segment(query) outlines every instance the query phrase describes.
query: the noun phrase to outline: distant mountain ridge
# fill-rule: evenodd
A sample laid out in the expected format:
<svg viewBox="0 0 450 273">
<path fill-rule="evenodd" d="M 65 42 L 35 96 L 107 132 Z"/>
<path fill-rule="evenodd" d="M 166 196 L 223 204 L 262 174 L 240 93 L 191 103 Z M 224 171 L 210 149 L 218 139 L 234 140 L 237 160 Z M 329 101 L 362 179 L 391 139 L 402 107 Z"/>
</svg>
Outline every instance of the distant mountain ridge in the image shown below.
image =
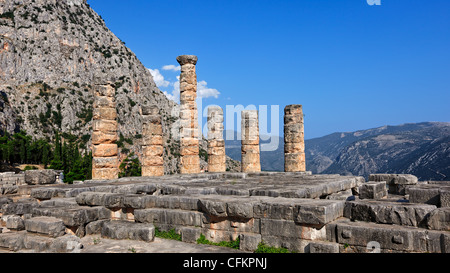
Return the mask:
<svg viewBox="0 0 450 273">
<path fill-rule="evenodd" d="M 444 122 L 425 122 L 421 123 L 411 123 L 395 126 L 385 126 L 352 132 L 338 132 L 318 138 L 310 139 L 305 141 L 305 150 L 307 170 L 317 173 L 329 174 L 334 173 L 346 175 L 359 175 L 367 178 L 370 173 L 409 173 L 415 175 L 421 180 L 450 180 L 450 123 Z M 275 152 L 261 152 L 261 161 L 262 169 L 268 171 L 284 171 L 284 155 L 283 138 L 279 137 L 280 145 Z M 240 160 L 240 141 L 226 141 L 226 146 L 230 146 L 226 151 L 229 156 L 236 160 Z"/>
</svg>

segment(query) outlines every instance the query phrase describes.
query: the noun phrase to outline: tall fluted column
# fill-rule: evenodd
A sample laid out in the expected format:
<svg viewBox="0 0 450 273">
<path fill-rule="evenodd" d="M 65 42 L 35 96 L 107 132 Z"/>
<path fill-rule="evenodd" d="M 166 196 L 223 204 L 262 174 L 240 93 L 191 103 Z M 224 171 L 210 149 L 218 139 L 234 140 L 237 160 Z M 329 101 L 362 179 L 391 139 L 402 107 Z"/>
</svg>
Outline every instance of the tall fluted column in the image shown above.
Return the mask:
<svg viewBox="0 0 450 273">
<path fill-rule="evenodd" d="M 115 99 L 115 88 L 110 84 L 96 86 L 94 99 L 93 122 L 93 131 L 92 138 L 93 152 L 92 179 L 96 180 L 103 179 L 113 179 L 118 178 L 118 147 L 116 143 L 118 138 L 117 131 L 117 115 Z"/>
<path fill-rule="evenodd" d="M 142 115 L 143 121 L 143 147 L 142 170 L 142 176 L 164 176 L 164 165 L 163 154 L 164 150 L 163 143 L 163 133 L 161 120 L 161 116 L 159 113 L 159 109 L 155 104 L 150 106 L 141 106 Z"/>
<path fill-rule="evenodd" d="M 260 158 L 259 137 L 259 133 L 258 110 L 244 110 L 241 114 L 241 138 L 242 172 L 261 172 Z"/>
<path fill-rule="evenodd" d="M 224 121 L 223 114 L 223 109 L 218 106 L 209 106 L 208 109 L 207 126 L 208 124 L 208 172 L 226 172 L 226 166 L 225 143 L 223 137 L 223 132 L 224 128 L 223 121 Z"/>
<path fill-rule="evenodd" d="M 304 132 L 304 125 L 303 116 L 302 105 L 289 105 L 285 107 L 284 126 L 284 140 L 285 162 L 285 172 L 301 172 L 306 171 L 305 155 Z"/>
<path fill-rule="evenodd" d="M 200 173 L 199 145 L 198 116 L 196 100 L 197 94 L 197 80 L 195 66 L 198 59 L 195 55 L 182 55 L 177 57 L 177 61 L 181 65 L 180 86 L 180 166 L 180 173 Z"/>
</svg>

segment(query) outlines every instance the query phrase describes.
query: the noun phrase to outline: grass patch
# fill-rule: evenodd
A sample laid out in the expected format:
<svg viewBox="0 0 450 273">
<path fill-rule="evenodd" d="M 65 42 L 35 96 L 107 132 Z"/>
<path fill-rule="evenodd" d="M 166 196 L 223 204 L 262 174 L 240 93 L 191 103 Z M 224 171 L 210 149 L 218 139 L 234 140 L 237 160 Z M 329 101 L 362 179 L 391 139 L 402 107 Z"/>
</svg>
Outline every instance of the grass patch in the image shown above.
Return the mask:
<svg viewBox="0 0 450 273">
<path fill-rule="evenodd" d="M 219 246 L 232 248 L 235 249 L 239 249 L 240 245 L 240 241 L 239 236 L 236 240 L 232 241 L 222 241 L 218 243 L 210 242 L 212 241 L 207 240 L 203 234 L 201 234 L 199 238 L 198 240 L 197 238 L 197 244 L 203 244 Z"/>
<path fill-rule="evenodd" d="M 258 248 L 256 249 L 254 253 L 292 253 L 294 252 L 290 252 L 288 249 L 280 247 L 279 248 L 275 247 L 271 247 L 262 242 L 258 244 Z"/>
<path fill-rule="evenodd" d="M 160 231 L 159 228 L 155 227 L 155 237 L 166 239 L 168 239 L 180 241 L 182 240 L 181 235 L 176 233 L 175 229 L 172 229 L 168 231 Z"/>
</svg>

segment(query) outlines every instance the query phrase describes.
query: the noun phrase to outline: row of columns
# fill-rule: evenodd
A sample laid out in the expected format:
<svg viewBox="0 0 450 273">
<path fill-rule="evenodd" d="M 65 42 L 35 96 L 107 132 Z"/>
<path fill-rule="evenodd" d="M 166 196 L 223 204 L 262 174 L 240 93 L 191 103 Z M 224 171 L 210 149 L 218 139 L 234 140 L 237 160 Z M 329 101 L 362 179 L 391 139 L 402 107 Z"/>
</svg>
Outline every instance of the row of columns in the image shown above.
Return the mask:
<svg viewBox="0 0 450 273">
<path fill-rule="evenodd" d="M 92 142 L 93 146 L 93 168 L 92 173 L 93 179 L 114 179 L 118 177 L 117 120 L 117 113 L 115 107 L 115 88 L 111 85 L 97 86 L 95 93 Z M 176 58 L 181 67 L 180 88 L 180 173 L 200 173 L 198 114 L 196 102 L 197 90 L 197 80 L 195 68 L 197 57 L 193 55 L 183 55 Z M 161 118 L 157 105 L 141 106 L 141 114 L 143 118 L 143 143 L 142 176 L 164 176 L 163 154 L 164 150 Z M 301 105 L 287 105 L 284 111 L 284 138 L 285 172 L 299 172 L 306 171 L 305 158 L 303 113 Z M 258 110 L 243 110 L 241 114 L 241 152 L 242 158 L 241 168 L 242 172 L 261 172 L 260 156 Z M 218 106 L 213 106 L 208 108 L 207 122 L 208 126 L 208 172 L 226 172 L 225 142 L 223 138 L 223 109 Z"/>
</svg>

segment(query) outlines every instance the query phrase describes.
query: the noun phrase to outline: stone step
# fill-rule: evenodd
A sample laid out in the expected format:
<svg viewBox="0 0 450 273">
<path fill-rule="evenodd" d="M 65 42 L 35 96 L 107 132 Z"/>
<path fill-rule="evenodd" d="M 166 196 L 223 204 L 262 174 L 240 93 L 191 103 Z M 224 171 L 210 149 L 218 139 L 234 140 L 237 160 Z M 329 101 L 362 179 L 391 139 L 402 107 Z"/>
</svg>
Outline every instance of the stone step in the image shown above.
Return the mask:
<svg viewBox="0 0 450 273">
<path fill-rule="evenodd" d="M 27 232 L 31 232 L 50 236 L 51 237 L 55 237 L 64 236 L 66 228 L 63 221 L 54 217 L 40 216 L 39 217 L 35 217 L 25 220 L 25 229 Z"/>
<path fill-rule="evenodd" d="M 327 235 L 328 239 L 342 245 L 355 247 L 359 252 L 364 252 L 368 246 L 375 243 L 379 245 L 382 252 L 417 252 L 440 253 L 448 253 L 450 250 L 450 233 L 443 231 L 433 231 L 420 228 L 392 225 L 380 224 L 364 222 L 355 222 L 343 220 L 330 225 L 332 235 Z"/>
<path fill-rule="evenodd" d="M 20 215 L 29 214 L 31 213 L 33 208 L 38 207 L 38 204 L 39 205 L 37 201 L 18 201 L 16 202 L 4 204 L 1 207 L 1 212 L 5 215 Z"/>
<path fill-rule="evenodd" d="M 362 201 L 347 201 L 345 205 L 344 216 L 354 221 L 361 221 L 378 223 L 383 224 L 392 224 L 406 226 L 421 227 L 425 227 L 426 225 L 427 218 L 431 212 L 438 208 L 433 205 L 408 203 L 404 202 L 398 202 L 367 200 Z"/>
<path fill-rule="evenodd" d="M 201 227 L 204 220 L 203 213 L 194 211 L 177 210 L 173 209 L 154 208 L 148 209 L 140 209 L 134 210 L 134 218 L 136 222 L 145 223 L 151 223 L 156 225 L 160 224 L 164 225 L 179 226 L 188 226 Z"/>
<path fill-rule="evenodd" d="M 0 248 L 8 250 L 12 252 L 23 252 L 46 253 L 75 253 L 79 252 L 82 248 L 81 240 L 77 237 L 72 235 L 65 235 L 60 237 L 54 238 L 46 236 L 42 236 L 36 233 L 32 233 L 25 231 L 18 232 L 9 232 L 0 234 Z"/>
<path fill-rule="evenodd" d="M 102 224 L 101 231 L 101 236 L 112 239 L 122 240 L 126 239 L 133 240 L 138 240 L 142 241 L 151 242 L 154 240 L 155 233 L 155 229 L 152 224 L 144 223 L 140 223 L 118 220 L 113 221 L 106 221 Z"/>
<path fill-rule="evenodd" d="M 32 214 L 34 217 L 41 216 L 45 216 L 57 218 L 62 220 L 65 226 L 70 227 L 74 227 L 83 226 L 91 222 L 103 219 L 111 219 L 111 212 L 109 209 L 102 207 L 83 207 L 79 206 L 77 207 L 36 207 L 32 209 Z"/>
</svg>

